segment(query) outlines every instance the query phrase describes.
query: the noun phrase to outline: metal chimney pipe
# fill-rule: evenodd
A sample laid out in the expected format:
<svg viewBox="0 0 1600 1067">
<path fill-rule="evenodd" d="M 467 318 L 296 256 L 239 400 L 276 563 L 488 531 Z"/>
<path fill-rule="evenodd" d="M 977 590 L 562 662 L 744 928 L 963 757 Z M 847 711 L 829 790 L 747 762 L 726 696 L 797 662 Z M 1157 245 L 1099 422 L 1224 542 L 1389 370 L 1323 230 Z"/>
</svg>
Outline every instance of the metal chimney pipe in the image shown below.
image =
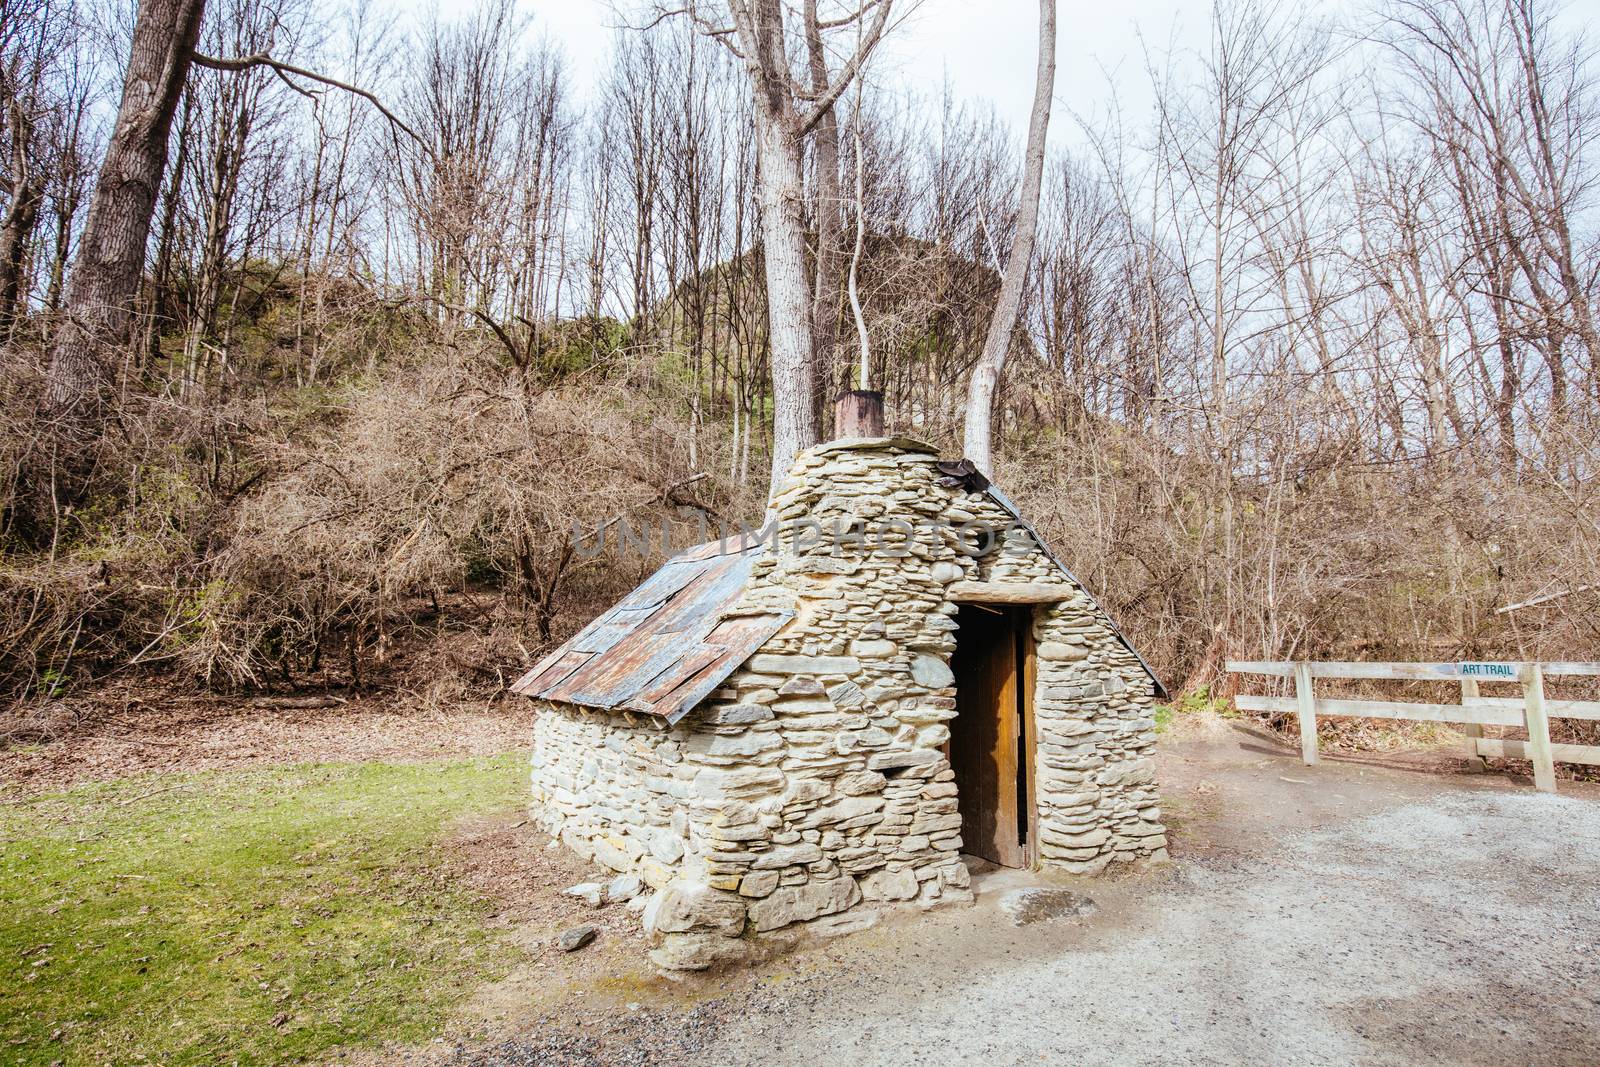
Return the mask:
<svg viewBox="0 0 1600 1067">
<path fill-rule="evenodd" d="M 835 400 L 835 439 L 841 440 L 884 437 L 884 416 L 883 395 L 882 391 L 862 390 L 853 390 L 840 393 Z"/>
</svg>

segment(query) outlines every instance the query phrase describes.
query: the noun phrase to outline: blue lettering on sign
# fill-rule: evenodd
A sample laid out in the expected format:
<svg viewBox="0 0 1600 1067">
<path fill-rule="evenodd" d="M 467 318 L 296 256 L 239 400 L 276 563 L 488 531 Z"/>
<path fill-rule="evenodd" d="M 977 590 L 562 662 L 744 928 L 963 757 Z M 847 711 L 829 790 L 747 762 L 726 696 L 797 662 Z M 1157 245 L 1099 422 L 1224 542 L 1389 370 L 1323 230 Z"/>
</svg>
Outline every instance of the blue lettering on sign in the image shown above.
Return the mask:
<svg viewBox="0 0 1600 1067">
<path fill-rule="evenodd" d="M 1495 678 L 1513 680 L 1517 679 L 1517 671 L 1513 665 L 1500 663 L 1468 662 L 1463 662 L 1458 665 L 1462 676 Z"/>
</svg>

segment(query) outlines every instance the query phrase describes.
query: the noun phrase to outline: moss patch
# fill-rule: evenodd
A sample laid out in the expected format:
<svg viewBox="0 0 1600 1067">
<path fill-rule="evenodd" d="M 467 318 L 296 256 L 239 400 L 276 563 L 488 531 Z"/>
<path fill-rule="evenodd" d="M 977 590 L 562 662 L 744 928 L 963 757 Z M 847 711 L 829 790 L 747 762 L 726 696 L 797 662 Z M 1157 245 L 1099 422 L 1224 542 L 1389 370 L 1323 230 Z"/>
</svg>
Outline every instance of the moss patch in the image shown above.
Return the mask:
<svg viewBox="0 0 1600 1067">
<path fill-rule="evenodd" d="M 463 993 L 508 969 L 516 951 L 481 925 L 490 905 L 462 890 L 434 858 L 433 848 L 460 816 L 506 810 L 521 803 L 526 788 L 523 757 L 509 755 L 454 763 L 307 765 L 248 772 L 149 777 L 88 786 L 0 810 L 0 1060 L 21 1064 L 157 1061 L 176 1063 L 272 1063 L 309 1058 L 338 1045 L 427 1038 Z"/>
</svg>

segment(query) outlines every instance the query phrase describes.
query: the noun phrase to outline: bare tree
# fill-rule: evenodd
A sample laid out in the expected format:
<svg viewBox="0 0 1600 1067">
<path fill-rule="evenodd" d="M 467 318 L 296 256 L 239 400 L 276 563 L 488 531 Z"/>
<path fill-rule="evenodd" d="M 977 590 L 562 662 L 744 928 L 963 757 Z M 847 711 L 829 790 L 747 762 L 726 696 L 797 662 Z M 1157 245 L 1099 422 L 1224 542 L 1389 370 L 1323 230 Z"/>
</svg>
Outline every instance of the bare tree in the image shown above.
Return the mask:
<svg viewBox="0 0 1600 1067">
<path fill-rule="evenodd" d="M 1033 105 L 1031 111 L 1016 228 L 1003 275 L 1001 288 L 980 359 L 974 367 L 969 386 L 963 438 L 964 455 L 981 470 L 993 473 L 993 411 L 995 391 L 1012 344 L 1012 335 L 1019 317 L 1037 229 L 1055 72 L 1055 0 L 1040 0 L 1038 61 Z"/>
<path fill-rule="evenodd" d="M 796 38 L 782 0 L 726 0 L 714 14 L 694 4 L 671 13 L 688 15 L 701 32 L 725 44 L 741 61 L 752 91 L 760 180 L 762 251 L 766 279 L 773 393 L 772 489 L 775 493 L 798 452 L 818 440 L 812 307 L 819 294 L 807 258 L 803 154 L 803 141 L 824 120 L 880 42 L 889 23 L 893 0 L 865 0 L 830 18 L 817 17 L 814 8 L 807 8 L 812 25 L 800 31 L 800 46 L 807 31 L 853 30 L 857 23 L 866 20 L 838 73 L 822 87 L 796 76 L 789 59 Z"/>
<path fill-rule="evenodd" d="M 1596 115 L 1596 89 L 1579 42 L 1559 47 L 1551 34 L 1550 17 L 1529 0 L 1448 0 L 1438 3 L 1397 0 L 1388 7 L 1383 36 L 1410 92 L 1399 99 L 1401 112 L 1433 152 L 1442 179 L 1455 193 L 1451 223 L 1464 230 L 1463 254 L 1474 259 L 1491 320 L 1481 334 L 1500 351 L 1497 406 L 1502 438 L 1512 432 L 1511 401 L 1524 387 L 1513 349 L 1530 346 L 1544 363 L 1550 418 L 1556 422 L 1584 421 L 1583 407 L 1573 398 L 1573 380 L 1587 384 L 1592 399 L 1600 396 L 1600 333 L 1594 310 L 1595 275 L 1584 266 L 1583 240 L 1574 238 L 1574 219 L 1592 207 L 1585 161 L 1586 131 Z M 1462 305 L 1469 317 L 1480 301 L 1471 298 Z M 1483 380 L 1494 391 L 1492 371 Z"/>
</svg>

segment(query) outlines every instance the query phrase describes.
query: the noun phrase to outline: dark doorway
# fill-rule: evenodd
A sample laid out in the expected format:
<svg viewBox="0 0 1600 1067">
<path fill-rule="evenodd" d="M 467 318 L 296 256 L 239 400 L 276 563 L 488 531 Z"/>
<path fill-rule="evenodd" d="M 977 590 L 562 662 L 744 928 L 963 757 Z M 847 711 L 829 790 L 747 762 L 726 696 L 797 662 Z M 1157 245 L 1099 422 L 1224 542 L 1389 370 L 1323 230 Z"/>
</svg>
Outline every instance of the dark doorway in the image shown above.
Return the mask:
<svg viewBox="0 0 1600 1067">
<path fill-rule="evenodd" d="M 1026 867 L 1032 864 L 1031 742 L 1032 660 L 1031 608 L 973 603 L 960 605 L 957 617 L 956 650 L 951 660 L 957 688 L 957 713 L 950 725 L 949 757 L 955 776 L 965 852 L 1006 867 Z"/>
</svg>

